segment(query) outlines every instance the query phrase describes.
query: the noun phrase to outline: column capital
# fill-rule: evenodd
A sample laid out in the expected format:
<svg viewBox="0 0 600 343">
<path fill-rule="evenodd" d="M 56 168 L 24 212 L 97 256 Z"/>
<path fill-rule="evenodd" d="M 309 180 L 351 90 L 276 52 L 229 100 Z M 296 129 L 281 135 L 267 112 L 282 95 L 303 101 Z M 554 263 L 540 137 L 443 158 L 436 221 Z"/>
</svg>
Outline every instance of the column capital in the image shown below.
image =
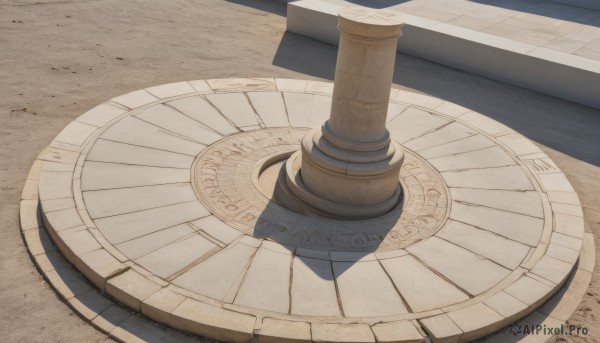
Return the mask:
<svg viewBox="0 0 600 343">
<path fill-rule="evenodd" d="M 402 19 L 394 13 L 386 11 L 378 11 L 352 7 L 346 7 L 339 10 L 338 21 L 338 26 L 339 30 L 347 34 L 369 39 L 382 40 L 396 38 L 400 36 L 403 23 Z"/>
</svg>

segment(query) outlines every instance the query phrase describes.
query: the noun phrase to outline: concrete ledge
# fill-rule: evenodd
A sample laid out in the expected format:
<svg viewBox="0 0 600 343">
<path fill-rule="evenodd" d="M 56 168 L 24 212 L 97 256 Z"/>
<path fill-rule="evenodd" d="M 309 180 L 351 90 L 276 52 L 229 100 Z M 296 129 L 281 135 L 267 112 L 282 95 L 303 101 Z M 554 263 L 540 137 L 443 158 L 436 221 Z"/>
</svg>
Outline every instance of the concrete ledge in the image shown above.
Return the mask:
<svg viewBox="0 0 600 343">
<path fill-rule="evenodd" d="M 536 91 L 596 108 L 600 108 L 600 62 L 570 54 L 522 43 L 463 28 L 398 12 L 405 22 L 403 33 L 398 42 L 398 51 L 463 70 Z M 337 45 L 339 40 L 339 33 L 337 29 L 337 13 L 343 6 L 327 3 L 317 0 L 301 0 L 288 3 L 287 16 L 287 31 Z"/>
<path fill-rule="evenodd" d="M 228 342 L 243 343 L 251 341 L 256 320 L 254 316 L 242 314 L 187 298 L 170 314 L 176 321 L 176 327 L 185 331 L 201 335 Z"/>
</svg>

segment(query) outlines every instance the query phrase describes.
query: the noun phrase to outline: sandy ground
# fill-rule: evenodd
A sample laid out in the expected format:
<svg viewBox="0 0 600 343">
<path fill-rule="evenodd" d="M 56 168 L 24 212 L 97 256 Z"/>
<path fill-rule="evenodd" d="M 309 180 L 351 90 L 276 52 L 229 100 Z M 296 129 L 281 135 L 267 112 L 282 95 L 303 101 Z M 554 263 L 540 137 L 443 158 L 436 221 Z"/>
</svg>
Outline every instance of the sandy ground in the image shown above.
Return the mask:
<svg viewBox="0 0 600 343">
<path fill-rule="evenodd" d="M 36 156 L 66 124 L 93 106 L 113 97 L 134 90 L 175 81 L 212 78 L 268 76 L 332 80 L 334 72 L 336 48 L 285 32 L 285 5 L 271 1 L 128 0 L 36 1 L 0 0 L 0 243 L 0 337 L 3 342 L 100 342 L 109 340 L 74 314 L 44 282 L 32 263 L 19 233 L 18 216 L 19 197 L 29 168 Z M 580 196 L 585 215 L 586 229 L 594 232 L 597 247 L 600 230 L 600 111 L 588 108 L 404 55 L 398 55 L 394 87 L 413 89 L 434 95 L 471 108 L 502 122 L 536 141 L 567 175 Z M 571 323 L 589 328 L 588 337 L 557 337 L 559 341 L 600 342 L 600 274 L 597 266 L 594 280 L 582 303 L 570 319 Z"/>
</svg>

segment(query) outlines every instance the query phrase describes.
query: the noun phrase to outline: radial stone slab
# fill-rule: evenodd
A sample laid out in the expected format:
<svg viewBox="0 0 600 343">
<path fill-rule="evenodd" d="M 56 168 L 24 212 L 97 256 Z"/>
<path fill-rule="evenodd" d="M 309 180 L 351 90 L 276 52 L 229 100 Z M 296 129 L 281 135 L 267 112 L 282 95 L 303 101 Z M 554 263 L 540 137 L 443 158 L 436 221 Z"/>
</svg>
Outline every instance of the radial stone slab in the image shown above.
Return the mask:
<svg viewBox="0 0 600 343">
<path fill-rule="evenodd" d="M 383 216 L 351 221 L 298 212 L 273 197 L 284 161 L 299 149 L 302 136 L 329 116 L 332 85 L 313 81 L 262 78 L 195 81 L 159 86 L 123 95 L 94 108 L 66 127 L 40 156 L 39 200 L 48 232 L 62 252 L 90 281 L 125 305 L 169 326 L 225 341 L 248 342 L 256 335 L 279 342 L 324 341 L 419 341 L 425 333 L 434 341 L 453 339 L 465 341 L 486 335 L 532 312 L 561 287 L 577 260 L 584 232 L 581 209 L 570 183 L 550 159 L 522 136 L 507 127 L 471 110 L 428 96 L 392 89 L 387 120 L 391 138 L 404 149 L 405 159 L 399 178 L 403 200 Z"/>
</svg>

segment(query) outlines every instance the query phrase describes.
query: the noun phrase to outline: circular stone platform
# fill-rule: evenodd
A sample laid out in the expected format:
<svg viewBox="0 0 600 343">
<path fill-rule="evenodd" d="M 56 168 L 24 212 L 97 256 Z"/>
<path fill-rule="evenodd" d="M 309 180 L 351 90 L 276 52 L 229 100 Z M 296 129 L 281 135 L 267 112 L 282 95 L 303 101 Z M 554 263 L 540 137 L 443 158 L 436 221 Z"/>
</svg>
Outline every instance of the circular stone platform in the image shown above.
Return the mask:
<svg viewBox="0 0 600 343">
<path fill-rule="evenodd" d="M 39 196 L 46 228 L 63 254 L 98 287 L 123 304 L 169 326 L 225 341 L 248 342 L 257 334 L 262 341 L 395 342 L 420 340 L 427 334 L 434 341 L 446 339 L 468 341 L 493 332 L 535 310 L 561 287 L 577 261 L 584 232 L 582 215 L 576 194 L 556 165 L 532 143 L 509 128 L 473 111 L 436 98 L 392 89 L 387 122 L 391 137 L 405 148 L 406 157 L 400 176 L 404 201 L 384 216 L 360 221 L 347 221 L 297 214 L 269 200 L 276 174 L 269 168 L 296 150 L 306 128 L 319 126 L 329 116 L 332 84 L 290 79 L 225 79 L 184 82 L 159 86 L 122 95 L 91 110 L 67 126 L 40 156 Z"/>
</svg>

